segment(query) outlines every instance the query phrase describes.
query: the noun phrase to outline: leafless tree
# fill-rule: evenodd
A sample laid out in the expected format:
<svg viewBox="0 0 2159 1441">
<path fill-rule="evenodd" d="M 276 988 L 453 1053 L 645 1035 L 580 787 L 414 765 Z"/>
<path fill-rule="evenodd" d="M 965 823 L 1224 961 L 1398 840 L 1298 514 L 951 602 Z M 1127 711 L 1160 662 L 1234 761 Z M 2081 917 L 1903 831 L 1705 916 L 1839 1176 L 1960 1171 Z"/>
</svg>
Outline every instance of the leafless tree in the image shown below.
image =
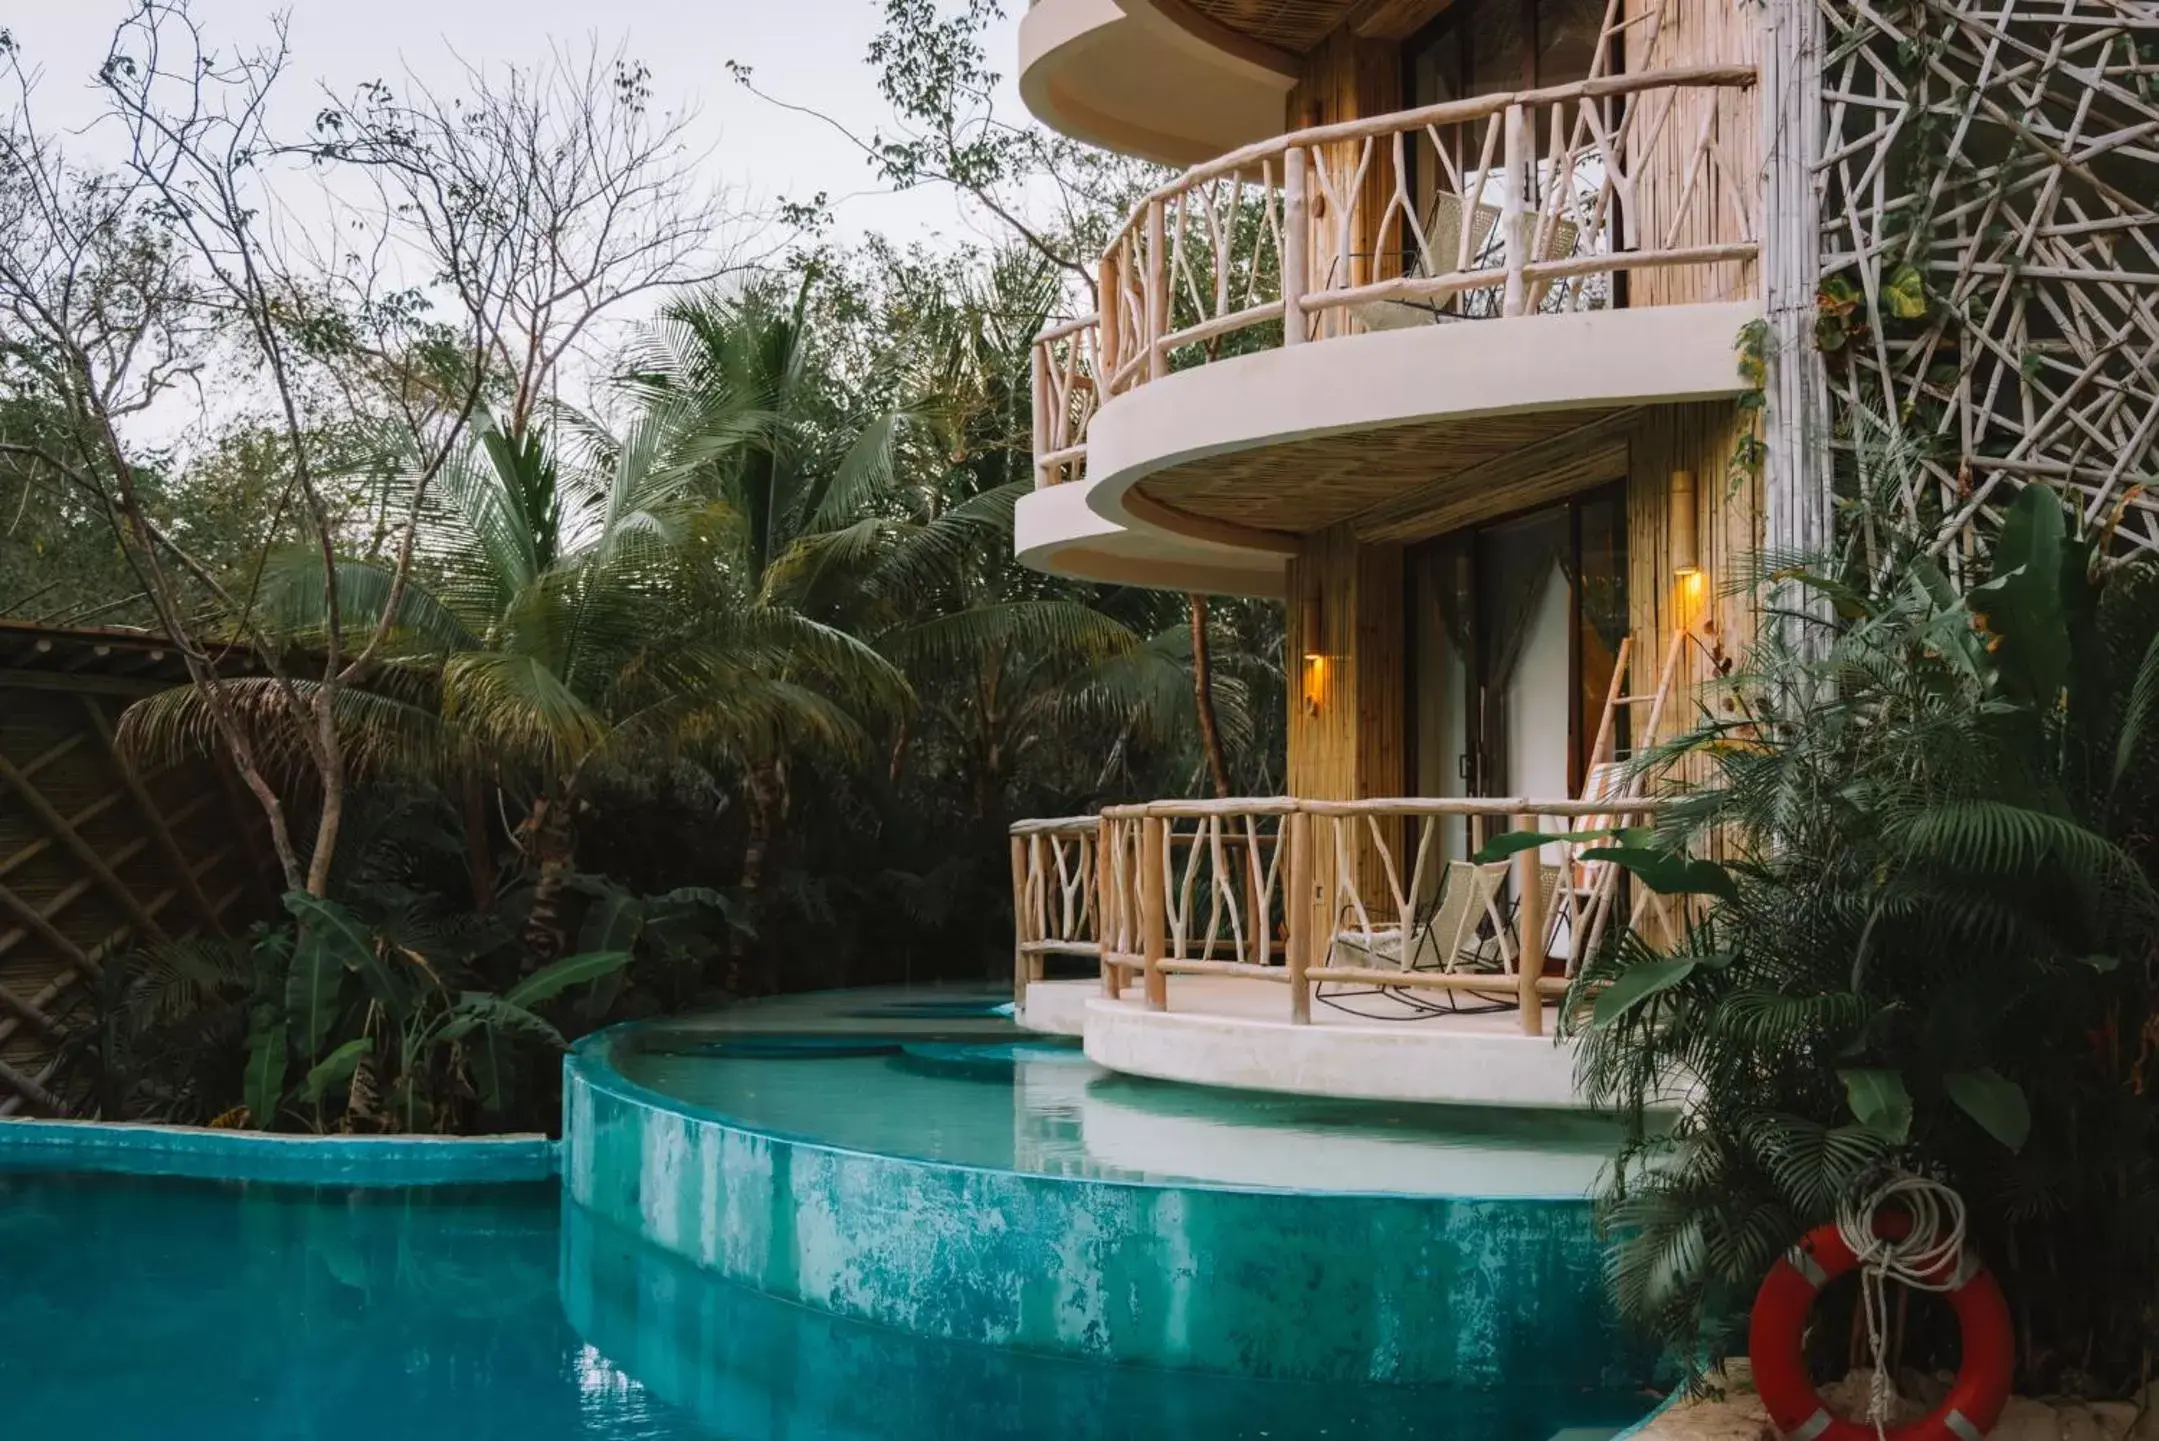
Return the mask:
<svg viewBox="0 0 2159 1441">
<path fill-rule="evenodd" d="M 690 146 L 694 114 L 654 109 L 648 67 L 590 40 L 578 48 L 553 47 L 535 67 L 462 66 L 462 88 L 446 95 L 407 70 L 396 87 L 376 80 L 318 113 L 314 151 L 325 159 L 364 166 L 377 177 L 383 211 L 401 216 L 413 246 L 479 326 L 507 434 L 521 438 L 544 407 L 563 368 L 608 312 L 651 292 L 706 283 L 747 266 L 742 246 L 753 225 L 728 188 L 707 179 L 706 156 Z M 474 274 L 469 261 L 478 254 L 500 265 L 497 275 Z"/>
<path fill-rule="evenodd" d="M 74 488 L 105 514 L 159 624 L 187 661 L 192 704 L 160 711 L 171 732 L 133 738 L 168 744 L 178 732 L 224 749 L 264 812 L 287 889 L 325 894 L 354 758 L 342 721 L 381 670 L 403 603 L 430 485 L 490 403 L 503 403 L 509 431 L 520 437 L 549 395 L 563 360 L 611 308 L 654 289 L 716 277 L 730 220 L 717 193 L 700 187 L 679 117 L 653 117 L 645 69 L 600 51 L 498 76 L 467 67 L 468 94 L 401 102 L 382 84 L 365 87 L 358 107 L 325 109 L 307 140 L 282 143 L 268 117 L 291 58 L 282 17 L 257 48 L 211 47 L 187 0 L 133 0 L 96 74 L 104 105 L 96 138 L 117 137 L 123 158 L 107 167 L 84 164 L 36 121 L 37 76 L 0 29 L 0 69 L 15 91 L 0 115 L 0 382 L 65 418 L 56 431 L 0 436 L 0 447 L 53 485 Z M 240 583 L 205 564 L 156 522 L 141 485 L 148 457 L 136 418 L 178 404 L 212 417 L 216 391 L 242 375 L 272 413 L 286 487 L 268 532 L 295 518 L 319 566 L 325 623 L 295 646 L 260 615 L 261 563 Z M 343 517 L 326 491 L 323 415 L 310 399 L 321 394 L 396 422 L 382 449 L 409 470 L 404 514 L 379 517 L 374 549 L 389 560 L 387 583 L 364 605 L 347 601 Z M 294 188 L 335 219 L 333 241 L 309 246 Z M 314 798 L 312 835 L 297 836 L 289 783 L 298 774 Z"/>
</svg>

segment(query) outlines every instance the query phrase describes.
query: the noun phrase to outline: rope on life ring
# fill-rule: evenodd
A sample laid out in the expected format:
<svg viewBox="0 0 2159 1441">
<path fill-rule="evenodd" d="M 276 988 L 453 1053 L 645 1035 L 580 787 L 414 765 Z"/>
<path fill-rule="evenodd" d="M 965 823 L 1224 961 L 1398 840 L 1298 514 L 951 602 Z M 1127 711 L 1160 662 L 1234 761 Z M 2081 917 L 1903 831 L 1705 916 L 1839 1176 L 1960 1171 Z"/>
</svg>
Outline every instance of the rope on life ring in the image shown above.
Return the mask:
<svg viewBox="0 0 2159 1441">
<path fill-rule="evenodd" d="M 1963 1246 L 1964 1210 L 1954 1191 L 1920 1178 L 1900 1175 L 1869 1194 L 1862 1204 L 1840 1206 L 1837 1222 L 1818 1227 L 1773 1265 L 1760 1290 L 1750 1319 L 1749 1352 L 1755 1385 L 1774 1424 L 1786 1441 L 1983 1441 L 2007 1400 L 2014 1362 L 2013 1333 L 2006 1303 L 1992 1274 Z M 1959 1321 L 1962 1345 L 1961 1369 L 1943 1401 L 1917 1422 L 1895 1428 L 1884 1425 L 1894 1392 L 1883 1361 L 1888 1280 L 1943 1294 Z M 1866 1425 L 1831 1414 L 1809 1378 L 1804 1355 L 1805 1321 L 1820 1290 L 1839 1277 L 1861 1267 L 1864 1307 L 1875 1368 Z"/>
</svg>

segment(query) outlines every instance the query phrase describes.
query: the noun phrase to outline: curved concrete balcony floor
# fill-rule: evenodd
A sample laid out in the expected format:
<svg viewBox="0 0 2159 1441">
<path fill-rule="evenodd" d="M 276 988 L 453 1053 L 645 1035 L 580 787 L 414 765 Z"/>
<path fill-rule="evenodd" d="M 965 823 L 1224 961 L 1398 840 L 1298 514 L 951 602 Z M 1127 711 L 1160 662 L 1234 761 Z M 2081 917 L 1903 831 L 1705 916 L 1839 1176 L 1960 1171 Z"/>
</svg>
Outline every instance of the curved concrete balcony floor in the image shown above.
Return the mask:
<svg viewBox="0 0 2159 1441">
<path fill-rule="evenodd" d="M 1247 555 L 1249 564 L 1278 570 L 1296 536 L 1347 522 L 1369 541 L 1434 534 L 1552 499 L 1603 476 L 1589 473 L 1624 449 L 1626 425 L 1641 407 L 1724 398 L 1744 390 L 1734 349 L 1742 328 L 1760 315 L 1759 302 L 1741 301 L 1482 320 L 1356 335 L 1242 356 L 1181 371 L 1117 395 L 1094 417 L 1088 433 L 1086 504 L 1096 517 L 1138 538 L 1175 539 Z"/>
<path fill-rule="evenodd" d="M 1217 24 L 1179 0 L 1036 0 L 1021 21 L 1019 87 L 1028 109 L 1049 126 L 1075 139 L 1157 162 L 1183 165 L 1207 159 L 1281 131 L 1286 97 L 1298 74 L 1294 56 Z"/>
<path fill-rule="evenodd" d="M 1089 507 L 1093 483 L 1078 481 L 1037 490 L 1020 498 L 1014 516 L 1015 554 L 1022 563 L 1053 574 L 1105 584 L 1188 590 L 1220 595 L 1281 596 L 1284 578 L 1283 555 L 1248 547 L 1219 544 L 1162 531 L 1141 531 L 1102 516 Z"/>
</svg>

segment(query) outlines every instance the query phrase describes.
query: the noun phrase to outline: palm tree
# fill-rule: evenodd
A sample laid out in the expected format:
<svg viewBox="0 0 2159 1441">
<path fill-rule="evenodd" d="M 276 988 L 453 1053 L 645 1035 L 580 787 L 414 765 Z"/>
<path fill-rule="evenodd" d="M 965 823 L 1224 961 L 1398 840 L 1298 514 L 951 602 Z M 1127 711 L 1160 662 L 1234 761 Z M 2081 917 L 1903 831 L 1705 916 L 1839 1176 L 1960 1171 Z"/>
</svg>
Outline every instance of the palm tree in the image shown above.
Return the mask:
<svg viewBox="0 0 2159 1441">
<path fill-rule="evenodd" d="M 791 297 L 770 281 L 732 291 L 706 290 L 672 302 L 632 348 L 626 388 L 644 410 L 693 416 L 679 456 L 680 476 L 705 506 L 690 546 L 682 600 L 700 613 L 754 616 L 786 629 L 801 652 L 799 667 L 780 666 L 774 677 L 799 687 L 811 680 L 896 708 L 906 701 L 906 688 L 889 664 L 853 638 L 814 557 L 831 537 L 861 534 L 894 506 L 895 461 L 910 426 L 925 423 L 921 412 L 904 406 L 866 412 L 849 406 L 848 387 L 829 362 L 807 313 L 816 270 L 806 271 Z M 778 730 L 736 748 L 750 804 L 750 833 L 742 864 L 742 885 L 753 892 L 764 885 L 787 796 L 788 735 Z"/>
<path fill-rule="evenodd" d="M 863 489 L 857 510 L 797 536 L 774 575 L 774 586 L 867 639 L 907 673 L 921 708 L 914 729 L 894 737 L 891 770 L 896 777 L 911 746 L 931 736 L 963 779 L 975 821 L 1001 825 L 1030 772 L 1072 774 L 1074 759 L 1095 758 L 1077 777 L 1080 792 L 1101 792 L 1111 775 L 1103 760 L 1125 756 L 1133 744 L 1182 746 L 1207 729 L 1194 709 L 1204 662 L 1166 597 L 1138 590 L 1104 591 L 1046 577 L 1016 564 L 1010 547 L 1013 507 L 1032 486 L 1029 351 L 1056 298 L 1055 279 L 1035 258 L 1005 254 L 985 268 L 954 267 L 886 296 L 887 312 L 873 329 L 891 348 L 867 358 L 865 379 L 905 421 L 890 441 L 911 483 Z M 1227 686 L 1222 728 L 1239 739 L 1251 732 L 1242 685 Z"/>
<path fill-rule="evenodd" d="M 1917 536 L 1875 516 L 1869 555 L 1810 574 L 1780 564 L 1767 579 L 1802 581 L 1838 621 L 1793 617 L 1828 634 L 1765 638 L 1726 686 L 1730 702 L 1655 759 L 1695 764 L 1707 779 L 1668 813 L 1669 837 L 1728 857 L 1706 875 L 1725 900 L 1661 951 L 1629 935 L 1584 967 L 1579 993 L 1584 1088 L 1628 1126 L 1611 1202 L 1612 1274 L 1621 1306 L 1688 1355 L 1712 1361 L 1739 1342 L 1736 1326 L 1767 1264 L 1886 1160 L 1953 1184 L 1969 1206 L 1971 1240 L 2018 1301 L 2030 1385 L 2136 1386 L 2148 1360 L 2159 1245 L 2159 711 L 2159 567 L 2109 559 L 2102 537 L 2077 537 L 2057 496 L 2035 483 L 2005 509 L 1985 581 L 1960 588 Z M 1934 1337 L 1921 1334 L 1905 1355 L 1924 1370 Z M 1655 1115 L 1678 1094 L 1687 1100 L 1675 1123 Z"/>
<path fill-rule="evenodd" d="M 467 793 L 488 782 L 522 794 L 528 804 L 517 836 L 537 872 L 527 927 L 528 967 L 561 953 L 560 903 L 575 867 L 574 819 L 582 788 L 595 772 L 689 749 L 704 758 L 763 761 L 786 743 L 859 746 L 863 730 L 852 707 L 896 703 L 905 686 L 873 651 L 782 606 L 714 603 L 709 538 L 743 530 L 739 515 L 700 494 L 697 481 L 713 445 L 708 413 L 673 398 L 650 396 L 618 433 L 579 415 L 513 439 L 492 426 L 441 472 L 425 501 L 414 577 L 402 595 L 390 646 L 389 682 L 372 694 L 355 692 L 341 717 L 359 757 L 454 778 Z M 264 592 L 269 617 L 302 644 L 326 622 L 322 591 L 300 557 L 271 565 Z M 353 558 L 339 567 L 344 616 L 369 616 L 388 601 L 389 571 L 372 561 Z M 189 691 L 154 698 L 135 722 L 142 731 L 177 731 L 199 725 Z"/>
</svg>

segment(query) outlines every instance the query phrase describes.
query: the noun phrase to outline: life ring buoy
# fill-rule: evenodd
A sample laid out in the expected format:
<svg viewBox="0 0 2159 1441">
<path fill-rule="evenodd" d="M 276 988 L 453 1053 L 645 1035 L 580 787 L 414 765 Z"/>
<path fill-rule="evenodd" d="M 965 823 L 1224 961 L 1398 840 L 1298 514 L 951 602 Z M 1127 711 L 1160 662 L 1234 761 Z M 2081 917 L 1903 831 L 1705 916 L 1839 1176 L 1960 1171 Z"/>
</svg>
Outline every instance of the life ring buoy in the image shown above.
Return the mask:
<svg viewBox="0 0 2159 1441">
<path fill-rule="evenodd" d="M 1876 1441 L 1873 1426 L 1833 1416 L 1809 1379 L 1802 1345 L 1806 1318 L 1821 1289 L 1860 1263 L 1833 1223 L 1815 1229 L 1769 1269 L 1751 1313 L 1748 1347 L 1754 1384 L 1774 1425 L 1786 1441 Z M 1919 1421 L 1888 1429 L 1889 1441 L 1981 1441 L 1999 1417 L 2007 1399 L 2014 1366 L 2013 1334 L 2006 1301 L 1991 1273 L 1967 1249 L 1952 1275 L 1947 1261 L 1935 1278 L 1959 1321 L 1963 1357 L 1955 1380 L 1943 1401 Z M 1886 1208 L 1874 1218 L 1877 1236 L 1900 1240 L 1911 1229 L 1908 1215 Z"/>
</svg>

